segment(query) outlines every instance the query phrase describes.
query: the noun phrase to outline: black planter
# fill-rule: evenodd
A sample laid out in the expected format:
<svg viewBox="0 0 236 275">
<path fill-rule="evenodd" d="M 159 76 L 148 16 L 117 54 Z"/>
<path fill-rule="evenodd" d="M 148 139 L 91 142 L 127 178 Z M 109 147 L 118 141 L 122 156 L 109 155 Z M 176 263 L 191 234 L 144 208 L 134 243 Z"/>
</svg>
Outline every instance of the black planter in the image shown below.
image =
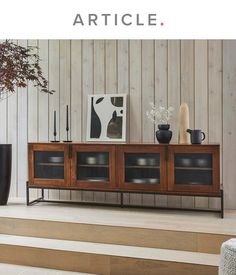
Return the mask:
<svg viewBox="0 0 236 275">
<path fill-rule="evenodd" d="M 169 130 L 170 126 L 169 124 L 159 124 L 158 127 L 159 130 L 156 131 L 156 137 L 159 143 L 165 144 L 169 144 L 170 141 L 172 137 L 172 131 Z"/>
<path fill-rule="evenodd" d="M 10 188 L 11 179 L 11 175 L 12 155 L 12 145 L 10 144 L 0 144 L 0 205 L 6 205 L 8 200 Z"/>
</svg>

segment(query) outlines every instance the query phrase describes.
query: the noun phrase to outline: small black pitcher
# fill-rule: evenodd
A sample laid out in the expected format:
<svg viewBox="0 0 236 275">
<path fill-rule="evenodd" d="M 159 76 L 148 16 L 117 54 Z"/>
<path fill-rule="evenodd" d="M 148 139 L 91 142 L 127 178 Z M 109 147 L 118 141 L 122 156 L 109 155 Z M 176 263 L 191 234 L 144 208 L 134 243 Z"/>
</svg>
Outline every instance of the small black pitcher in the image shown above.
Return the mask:
<svg viewBox="0 0 236 275">
<path fill-rule="evenodd" d="M 195 130 L 187 129 L 187 132 L 190 133 L 191 144 L 201 144 L 202 142 L 205 138 L 205 133 L 200 130 L 196 130 L 195 128 Z"/>
</svg>

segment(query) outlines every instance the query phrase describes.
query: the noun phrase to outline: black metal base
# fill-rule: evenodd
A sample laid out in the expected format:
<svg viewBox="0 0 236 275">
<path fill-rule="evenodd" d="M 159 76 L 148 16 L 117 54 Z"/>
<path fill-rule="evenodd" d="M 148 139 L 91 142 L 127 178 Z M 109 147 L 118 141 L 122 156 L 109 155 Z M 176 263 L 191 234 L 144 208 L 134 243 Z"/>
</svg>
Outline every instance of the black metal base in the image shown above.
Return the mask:
<svg viewBox="0 0 236 275">
<path fill-rule="evenodd" d="M 194 211 L 207 212 L 213 212 L 220 213 L 220 217 L 224 219 L 224 206 L 223 189 L 220 190 L 220 194 L 217 196 L 213 196 L 220 198 L 221 202 L 221 206 L 219 210 L 211 209 L 198 209 L 192 208 L 194 209 L 186 208 L 174 208 L 166 207 L 150 206 L 132 205 L 128 205 L 124 204 L 123 195 L 125 193 L 138 193 L 145 194 L 141 192 L 121 191 L 117 191 L 115 192 L 120 193 L 120 203 L 118 204 L 107 203 L 87 202 L 68 201 L 56 200 L 52 200 L 44 199 L 44 189 L 48 189 L 67 190 L 87 191 L 106 192 L 114 192 L 114 190 L 90 190 L 76 189 L 56 188 L 34 187 L 30 187 L 28 181 L 26 184 L 26 200 L 27 206 L 33 205 L 37 203 L 43 202 L 47 202 L 62 203 L 91 205 L 102 206 L 109 206 L 118 207 L 125 208 L 123 207 L 132 208 L 142 208 L 153 209 L 174 210 Z M 38 198 L 34 200 L 30 201 L 29 194 L 29 189 L 41 189 L 41 197 Z M 161 193 L 151 193 L 154 194 L 163 194 Z M 169 194 L 167 195 L 171 195 L 173 194 Z M 201 195 L 197 195 L 195 196 L 199 196 Z"/>
<path fill-rule="evenodd" d="M 69 143 L 73 141 L 69 140 L 64 140 L 63 142 L 67 143 L 68 141 Z"/>
<path fill-rule="evenodd" d="M 54 140 L 49 142 L 56 143 L 61 142 L 58 140 Z"/>
</svg>

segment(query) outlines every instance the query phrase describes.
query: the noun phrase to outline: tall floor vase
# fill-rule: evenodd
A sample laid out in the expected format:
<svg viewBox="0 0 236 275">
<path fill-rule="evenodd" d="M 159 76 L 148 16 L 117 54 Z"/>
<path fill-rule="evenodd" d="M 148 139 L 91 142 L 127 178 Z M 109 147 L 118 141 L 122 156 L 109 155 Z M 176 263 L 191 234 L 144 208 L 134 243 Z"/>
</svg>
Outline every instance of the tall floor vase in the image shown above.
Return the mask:
<svg viewBox="0 0 236 275">
<path fill-rule="evenodd" d="M 6 205 L 8 201 L 9 194 L 11 181 L 11 176 L 12 156 L 12 145 L 10 144 L 0 144 L 0 205 Z"/>
</svg>

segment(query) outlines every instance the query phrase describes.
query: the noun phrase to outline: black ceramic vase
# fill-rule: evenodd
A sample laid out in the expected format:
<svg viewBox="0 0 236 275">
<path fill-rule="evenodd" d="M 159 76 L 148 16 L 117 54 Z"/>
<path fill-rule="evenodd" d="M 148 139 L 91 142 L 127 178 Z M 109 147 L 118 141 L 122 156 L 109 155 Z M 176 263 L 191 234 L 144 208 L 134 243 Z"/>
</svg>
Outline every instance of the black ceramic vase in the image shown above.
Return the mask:
<svg viewBox="0 0 236 275">
<path fill-rule="evenodd" d="M 8 200 L 10 188 L 11 179 L 11 175 L 12 155 L 12 145 L 10 144 L 0 144 L 0 205 L 6 205 Z"/>
<path fill-rule="evenodd" d="M 169 124 L 159 124 L 158 127 L 159 130 L 156 131 L 156 137 L 159 143 L 164 144 L 169 144 L 170 141 L 172 137 L 172 131 L 169 130 L 170 126 Z"/>
</svg>

